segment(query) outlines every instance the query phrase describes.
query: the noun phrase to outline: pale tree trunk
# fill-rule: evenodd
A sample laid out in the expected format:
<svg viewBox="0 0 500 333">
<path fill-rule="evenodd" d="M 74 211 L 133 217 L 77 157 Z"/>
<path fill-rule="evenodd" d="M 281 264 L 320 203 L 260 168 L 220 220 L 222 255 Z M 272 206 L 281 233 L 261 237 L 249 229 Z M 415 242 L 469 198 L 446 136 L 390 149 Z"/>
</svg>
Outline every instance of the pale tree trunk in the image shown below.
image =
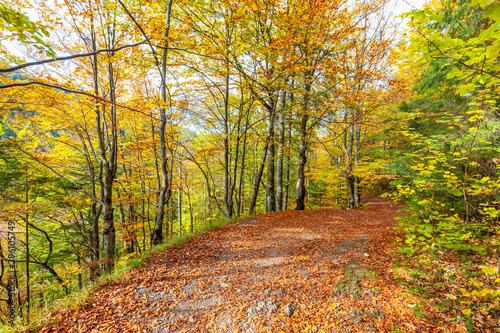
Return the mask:
<svg viewBox="0 0 500 333">
<path fill-rule="evenodd" d="M 276 186 L 276 208 L 278 211 L 282 211 L 284 206 L 283 193 L 284 157 L 285 131 L 285 113 L 284 115 L 286 104 L 286 93 L 285 89 L 282 93 L 281 105 L 278 117 L 279 117 L 278 121 L 279 127 L 278 142 L 279 140 L 277 163 Z"/>
<path fill-rule="evenodd" d="M 283 209 L 284 211 L 288 209 L 289 193 L 290 179 L 291 157 L 291 136 L 292 126 L 291 117 L 288 117 L 288 122 L 287 145 L 286 163 L 285 168 L 285 181 L 283 199 Z M 290 105 L 294 105 L 295 100 L 294 99 L 294 95 L 292 91 L 290 94 Z M 292 81 L 292 90 L 294 85 L 294 81 Z"/>
<path fill-rule="evenodd" d="M 361 125 L 358 120 L 355 126 L 355 140 L 354 163 L 354 170 L 356 171 L 358 167 L 360 157 L 361 143 Z M 354 196 L 355 208 L 359 207 L 361 195 L 360 180 L 358 176 L 354 176 Z"/>
<path fill-rule="evenodd" d="M 179 226 L 178 235 L 180 236 L 182 232 L 182 180 L 181 171 L 182 173 L 181 167 L 180 160 L 179 163 L 179 180 L 178 199 L 178 228 Z"/>
<path fill-rule="evenodd" d="M 298 177 L 296 189 L 296 206 L 295 210 L 304 210 L 305 208 L 306 185 L 305 180 L 305 166 L 307 162 L 307 147 L 308 149 L 306 134 L 307 124 L 309 117 L 308 113 L 301 116 L 300 127 L 300 133 L 299 131 L 300 139 L 300 144 L 298 168 L 297 177 Z"/>
<path fill-rule="evenodd" d="M 248 128 L 249 114 L 251 113 L 247 113 L 245 129 L 242 151 L 241 164 L 239 179 L 238 191 L 237 204 L 237 216 L 239 217 L 243 211 L 243 206 L 242 202 L 243 198 L 242 195 L 242 191 L 244 183 L 244 179 L 245 161 L 246 156 L 247 134 Z"/>
<path fill-rule="evenodd" d="M 188 206 L 190 214 L 190 233 L 192 234 L 194 231 L 194 216 L 193 207 L 192 203 L 191 196 L 190 188 L 187 182 L 187 173 L 186 176 L 186 194 L 188 198 Z"/>
<path fill-rule="evenodd" d="M 274 116 L 275 118 L 274 105 L 272 109 L 268 109 L 268 120 L 269 146 L 267 153 L 268 154 L 267 158 L 266 191 L 266 212 L 272 212 L 276 211 L 275 181 L 275 154 L 274 131 Z"/>
<path fill-rule="evenodd" d="M 299 130 L 300 143 L 298 169 L 297 173 L 298 177 L 296 191 L 296 206 L 295 210 L 304 210 L 305 208 L 306 185 L 305 178 L 305 168 L 307 161 L 307 151 L 308 147 L 307 136 L 307 125 L 309 117 L 309 102 L 311 87 L 311 80 L 313 73 L 309 73 L 305 77 L 305 91 L 302 104 L 302 114 L 300 120 L 300 132 Z"/>
<path fill-rule="evenodd" d="M 203 224 L 205 229 L 206 227 L 206 205 L 207 207 L 206 196 L 207 198 L 205 187 L 207 185 L 203 184 L 203 217 Z"/>
<path fill-rule="evenodd" d="M 355 189 L 355 184 L 352 165 L 353 163 L 353 158 L 354 136 L 354 125 L 352 121 L 347 125 L 348 129 L 345 134 L 344 143 L 344 147 L 346 155 L 346 163 L 345 167 L 344 176 L 346 181 L 347 195 L 347 199 L 346 208 L 351 209 L 355 208 L 355 203 L 354 198 L 355 194 L 354 187 Z M 347 116 L 345 119 L 347 120 Z"/>
<path fill-rule="evenodd" d="M 231 184 L 232 182 L 230 173 L 229 132 L 229 72 L 227 72 L 225 80 L 224 112 L 224 196 L 225 216 L 228 220 L 232 218 L 233 212 L 233 193 Z"/>
<path fill-rule="evenodd" d="M 167 151 L 165 134 L 166 124 L 166 104 L 167 100 L 166 77 L 166 65 L 168 50 L 168 40 L 170 28 L 170 23 L 171 11 L 173 0 L 169 0 L 167 5 L 166 20 L 165 42 L 162 56 L 161 71 L 161 98 L 163 103 L 160 108 L 160 122 L 159 135 L 160 145 L 161 167 L 161 182 L 160 191 L 158 196 L 157 213 L 154 229 L 151 238 L 151 246 L 161 243 L 163 239 L 163 234 L 162 230 L 165 213 L 165 207 L 166 203 L 170 198 L 169 184 L 168 175 L 169 177 Z"/>
<path fill-rule="evenodd" d="M 99 220 L 103 207 L 102 202 L 98 208 L 95 202 L 92 206 L 92 233 L 91 254 L 92 262 L 90 266 L 90 278 L 93 282 L 99 274 L 99 266 L 97 263 L 100 258 Z M 101 158 L 102 156 L 102 152 L 105 150 L 104 141 L 101 125 L 100 111 L 99 104 L 95 102 L 95 111 L 96 117 L 97 133 L 99 144 L 99 148 L 101 152 Z M 99 96 L 98 66 L 97 57 L 95 53 L 92 60 L 94 96 Z M 99 171 L 97 179 L 100 185 L 101 191 L 101 201 L 103 198 L 103 163 L 102 158 L 98 161 L 99 167 Z M 91 16 L 91 37 L 92 51 L 97 52 L 95 29 L 93 16 Z M 93 194 L 96 198 L 95 182 L 93 180 Z"/>
<path fill-rule="evenodd" d="M 113 184 L 116 177 L 117 167 L 118 134 L 116 101 L 115 82 L 113 64 L 110 57 L 108 60 L 108 69 L 109 95 L 111 104 L 109 114 L 109 124 L 106 119 L 106 113 L 103 105 L 102 120 L 103 126 L 102 130 L 104 145 L 106 146 L 101 148 L 101 158 L 103 165 L 104 174 L 103 213 L 105 253 L 105 270 L 108 275 L 114 267 L 115 258 L 116 232 L 114 222 L 113 191 Z M 115 32 L 114 27 L 108 26 L 108 47 L 113 49 L 115 42 Z"/>
<path fill-rule="evenodd" d="M 108 140 L 107 146 L 110 158 L 103 163 L 104 171 L 104 209 L 103 214 L 105 245 L 105 256 L 106 260 L 105 267 L 106 273 L 110 273 L 114 266 L 115 254 L 116 232 L 114 224 L 113 190 L 113 184 L 116 177 L 117 165 L 117 140 L 116 105 L 114 104 L 110 106 L 111 136 Z M 108 71 L 110 88 L 110 100 L 112 103 L 116 103 L 114 80 L 114 73 L 111 61 L 108 65 Z"/>
</svg>

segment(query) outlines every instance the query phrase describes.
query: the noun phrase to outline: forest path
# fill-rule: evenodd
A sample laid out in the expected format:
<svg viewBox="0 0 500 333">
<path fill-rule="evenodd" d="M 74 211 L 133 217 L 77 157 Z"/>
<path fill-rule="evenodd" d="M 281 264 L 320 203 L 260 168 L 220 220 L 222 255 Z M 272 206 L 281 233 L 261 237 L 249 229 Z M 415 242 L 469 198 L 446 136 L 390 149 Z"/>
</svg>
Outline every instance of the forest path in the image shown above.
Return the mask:
<svg viewBox="0 0 500 333">
<path fill-rule="evenodd" d="M 363 199 L 368 208 L 360 210 L 345 210 L 325 209 L 309 211 L 288 211 L 261 215 L 225 226 L 151 257 L 144 268 L 134 269 L 119 281 L 99 288 L 81 309 L 54 313 L 58 322 L 57 326 L 43 328 L 43 332 L 308 332 L 395 332 L 434 331 L 427 321 L 415 316 L 413 311 L 418 299 L 403 295 L 404 289 L 392 281 L 391 243 L 396 237 L 394 217 L 400 207 L 388 200 L 367 196 Z"/>
</svg>

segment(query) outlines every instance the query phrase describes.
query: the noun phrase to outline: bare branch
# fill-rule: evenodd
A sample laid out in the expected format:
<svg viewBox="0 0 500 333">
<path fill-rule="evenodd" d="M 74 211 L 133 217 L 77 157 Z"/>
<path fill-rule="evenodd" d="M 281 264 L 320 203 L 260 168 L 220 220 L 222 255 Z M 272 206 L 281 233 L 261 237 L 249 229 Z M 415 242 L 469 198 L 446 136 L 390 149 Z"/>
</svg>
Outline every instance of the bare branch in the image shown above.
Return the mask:
<svg viewBox="0 0 500 333">
<path fill-rule="evenodd" d="M 106 52 L 114 52 L 119 51 L 126 48 L 135 47 L 146 43 L 146 40 L 141 42 L 122 46 L 118 48 L 110 49 L 104 49 L 93 52 L 68 56 L 61 57 L 57 57 L 54 59 L 47 59 L 39 61 L 25 63 L 17 66 L 10 67 L 4 68 L 0 68 L 0 73 L 6 73 L 16 71 L 23 68 L 45 64 L 54 62 L 59 61 L 68 60 L 78 58 L 91 56 Z"/>
</svg>

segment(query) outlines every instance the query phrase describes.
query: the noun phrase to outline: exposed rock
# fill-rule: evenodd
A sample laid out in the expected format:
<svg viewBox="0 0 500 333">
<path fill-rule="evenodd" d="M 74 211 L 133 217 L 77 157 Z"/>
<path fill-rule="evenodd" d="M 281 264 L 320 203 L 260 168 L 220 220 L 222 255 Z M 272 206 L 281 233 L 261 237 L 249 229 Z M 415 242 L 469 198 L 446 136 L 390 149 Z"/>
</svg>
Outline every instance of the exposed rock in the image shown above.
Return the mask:
<svg viewBox="0 0 500 333">
<path fill-rule="evenodd" d="M 283 310 L 284 314 L 290 317 L 293 315 L 296 309 L 292 302 L 288 302 L 284 308 Z"/>
<path fill-rule="evenodd" d="M 278 308 L 278 304 L 272 301 L 265 301 L 255 300 L 252 306 L 251 305 L 247 311 L 247 313 L 249 318 L 252 318 L 258 314 L 264 311 L 267 316 L 276 311 Z"/>
</svg>

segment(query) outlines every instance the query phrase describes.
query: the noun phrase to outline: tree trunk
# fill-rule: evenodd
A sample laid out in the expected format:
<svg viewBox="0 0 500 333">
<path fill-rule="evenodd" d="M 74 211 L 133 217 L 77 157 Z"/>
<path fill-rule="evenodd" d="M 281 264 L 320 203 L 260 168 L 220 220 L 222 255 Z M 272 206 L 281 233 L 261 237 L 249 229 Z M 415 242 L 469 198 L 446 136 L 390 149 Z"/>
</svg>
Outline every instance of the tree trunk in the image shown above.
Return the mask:
<svg viewBox="0 0 500 333">
<path fill-rule="evenodd" d="M 309 114 L 303 114 L 301 118 L 300 127 L 300 145 L 298 167 L 298 171 L 297 173 L 298 177 L 296 191 L 296 206 L 295 210 L 304 210 L 305 208 L 306 185 L 305 182 L 305 166 L 307 162 L 307 148 L 308 148 L 306 135 L 307 123 L 309 118 Z"/>
<path fill-rule="evenodd" d="M 361 124 L 357 122 L 355 130 L 355 140 L 354 163 L 354 170 L 355 174 L 357 169 L 360 157 L 361 141 Z M 360 203 L 361 197 L 361 195 L 360 180 L 358 176 L 354 176 L 354 195 L 355 207 L 358 208 Z"/>
<path fill-rule="evenodd" d="M 179 161 L 179 180 L 178 199 L 178 228 L 179 226 L 178 235 L 180 236 L 182 232 L 182 185 L 181 166 Z"/>
<path fill-rule="evenodd" d="M 246 152 L 247 140 L 247 135 L 249 122 L 249 118 L 250 112 L 248 112 L 246 118 L 244 137 L 242 150 L 241 165 L 240 172 L 238 189 L 237 208 L 237 215 L 239 218 L 242 212 L 243 214 L 243 197 L 242 193 L 244 181 L 244 176 Z"/>
<path fill-rule="evenodd" d="M 26 185 L 25 198 L 26 203 L 25 212 L 25 218 L 26 226 L 25 230 L 26 258 L 25 262 L 26 266 L 26 318 L 28 325 L 30 322 L 30 271 L 29 258 L 30 254 L 29 239 L 29 212 L 28 208 L 29 200 L 29 190 L 28 173 L 28 169 L 26 166 L 25 181 Z"/>
<path fill-rule="evenodd" d="M 105 271 L 109 274 L 112 270 L 114 266 L 115 256 L 115 252 L 116 232 L 114 224 L 113 190 L 113 184 L 116 176 L 117 160 L 117 134 L 116 111 L 116 102 L 113 65 L 109 61 L 108 66 L 110 101 L 115 104 L 110 106 L 111 134 L 111 142 L 107 143 L 109 155 L 109 159 L 105 161 L 103 165 L 104 169 L 104 212 L 103 216 L 105 243 L 105 256 L 106 260 L 105 265 Z M 102 154 L 105 155 L 107 151 L 103 151 Z"/>
<path fill-rule="evenodd" d="M 266 140 L 262 157 L 260 165 L 260 167 L 255 167 L 257 168 L 254 180 L 254 185 L 248 213 L 250 215 L 254 214 L 255 207 L 261 180 L 264 168 L 267 155 L 267 152 L 269 144 L 270 137 L 269 134 Z"/>
<path fill-rule="evenodd" d="M 105 253 L 105 270 L 108 275 L 111 272 L 114 266 L 115 247 L 115 243 L 116 233 L 114 223 L 114 211 L 112 199 L 113 187 L 112 188 L 114 177 L 113 172 L 109 160 L 104 163 L 105 176 L 104 179 L 105 183 L 104 192 L 104 212 L 103 217 L 104 221 Z"/>
<path fill-rule="evenodd" d="M 283 199 L 283 209 L 284 211 L 288 209 L 289 194 L 290 180 L 291 156 L 290 154 L 291 150 L 291 134 L 292 126 L 291 117 L 289 117 L 288 120 L 287 146 L 286 162 L 285 169 L 285 181 Z M 290 105 L 294 105 L 294 94 L 290 92 Z M 292 82 L 292 88 L 294 83 Z"/>
<path fill-rule="evenodd" d="M 224 196 L 225 216 L 227 220 L 231 219 L 233 214 L 233 191 L 232 182 L 230 174 L 229 137 L 229 70 L 227 67 L 227 71 L 225 79 L 224 111 Z"/>
<path fill-rule="evenodd" d="M 92 206 L 92 225 L 91 250 L 90 248 L 92 262 L 90 265 L 90 277 L 91 281 L 95 281 L 95 280 L 99 274 L 99 264 L 97 264 L 100 258 L 99 220 L 102 212 L 103 207 L 102 202 L 97 209 L 97 206 L 95 202 Z M 100 151 L 103 152 L 104 146 L 103 135 L 101 127 L 100 111 L 99 104 L 95 102 L 95 108 L 97 131 Z M 98 76 L 98 67 L 97 56 L 95 53 L 92 59 L 94 95 L 99 97 Z M 97 52 L 96 40 L 93 16 L 91 16 L 91 37 L 92 51 Z M 101 187 L 101 201 L 103 198 L 103 169 L 102 158 L 99 162 L 99 171 L 97 180 Z M 96 196 L 95 189 L 95 182 L 92 181 L 94 198 Z"/>
<path fill-rule="evenodd" d="M 193 234 L 194 232 L 194 222 L 193 207 L 191 197 L 190 189 L 189 185 L 186 184 L 186 192 L 188 199 L 188 206 L 190 214 L 190 233 Z"/>
<path fill-rule="evenodd" d="M 353 162 L 354 133 L 354 125 L 352 122 L 348 125 L 349 127 L 347 133 L 346 132 L 347 138 L 347 143 L 344 139 L 344 145 L 346 152 L 346 159 L 345 174 L 344 176 L 346 180 L 347 194 L 347 199 L 346 208 L 351 209 L 355 208 L 355 182 L 353 174 L 353 170 L 352 166 Z"/>
<path fill-rule="evenodd" d="M 163 104 L 160 108 L 160 122 L 159 135 L 160 145 L 161 167 L 161 184 L 158 197 L 157 212 L 154 229 L 151 238 L 151 246 L 157 245 L 163 241 L 163 234 L 162 230 L 165 212 L 165 204 L 170 198 L 168 175 L 168 163 L 165 133 L 166 123 L 166 104 L 167 100 L 166 81 L 166 65 L 168 49 L 168 39 L 170 27 L 170 19 L 173 0 L 169 0 L 167 7 L 166 20 L 165 40 L 162 58 L 161 71 L 161 96 Z"/>
<path fill-rule="evenodd" d="M 278 211 L 282 211 L 284 206 L 283 197 L 283 179 L 284 169 L 283 171 L 284 163 L 284 154 L 285 132 L 285 116 L 284 112 L 286 105 L 286 91 L 283 91 L 280 109 L 278 117 L 279 117 L 279 134 L 278 141 L 279 139 L 278 153 L 277 164 L 276 187 L 276 208 Z"/>
<path fill-rule="evenodd" d="M 275 154 L 274 131 L 274 119 L 275 115 L 274 108 L 268 110 L 268 123 L 269 143 L 267 160 L 266 189 L 266 212 L 272 212 L 276 211 L 275 181 Z"/>
</svg>

